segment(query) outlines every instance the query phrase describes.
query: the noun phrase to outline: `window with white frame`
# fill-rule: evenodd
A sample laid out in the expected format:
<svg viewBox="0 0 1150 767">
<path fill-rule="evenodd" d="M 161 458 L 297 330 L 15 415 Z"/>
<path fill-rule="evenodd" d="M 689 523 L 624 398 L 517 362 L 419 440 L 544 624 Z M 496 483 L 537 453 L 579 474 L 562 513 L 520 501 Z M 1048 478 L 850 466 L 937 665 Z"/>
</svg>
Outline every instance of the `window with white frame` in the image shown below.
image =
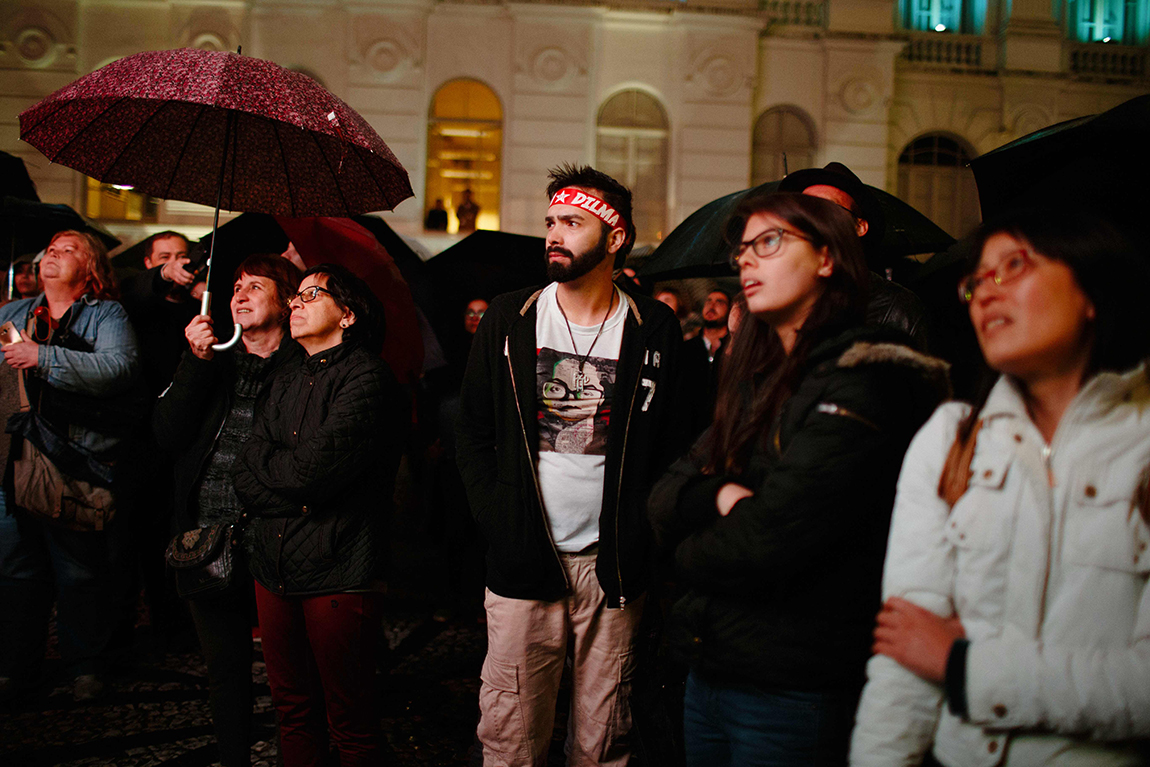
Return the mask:
<svg viewBox="0 0 1150 767">
<path fill-rule="evenodd" d="M 668 182 L 668 120 L 663 107 L 655 97 L 639 89 L 630 89 L 619 92 L 606 101 L 599 110 L 597 125 L 596 167 L 629 187 L 633 193 L 633 212 L 637 244 L 658 243 L 666 235 Z"/>
<path fill-rule="evenodd" d="M 757 186 L 765 182 L 781 180 L 787 173 L 815 166 L 816 155 L 815 133 L 811 119 L 801 110 L 795 107 L 783 106 L 769 109 L 760 116 L 755 125 L 752 149 L 752 171 L 751 186 Z"/>
<path fill-rule="evenodd" d="M 957 238 L 966 235 L 980 220 L 977 187 L 969 162 L 973 152 L 957 140 L 944 134 L 932 133 L 917 138 L 905 147 L 898 160 L 898 177 L 897 196 L 921 212 L 948 233 Z"/>
</svg>

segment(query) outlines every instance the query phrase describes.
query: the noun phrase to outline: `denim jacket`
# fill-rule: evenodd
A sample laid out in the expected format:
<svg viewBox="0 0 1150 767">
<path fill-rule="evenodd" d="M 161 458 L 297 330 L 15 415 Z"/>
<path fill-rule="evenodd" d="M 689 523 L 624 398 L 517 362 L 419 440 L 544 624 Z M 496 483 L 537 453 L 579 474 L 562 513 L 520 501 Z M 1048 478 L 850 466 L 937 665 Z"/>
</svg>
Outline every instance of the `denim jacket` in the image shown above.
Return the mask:
<svg viewBox="0 0 1150 767">
<path fill-rule="evenodd" d="M 136 337 L 123 307 L 116 301 L 94 299 L 84 295 L 73 304 L 70 331 L 92 345 L 92 352 L 78 351 L 52 345 L 40 345 L 38 366 L 32 373 L 43 382 L 61 391 L 101 398 L 109 397 L 128 391 L 138 376 L 139 359 Z M 79 425 L 70 425 L 68 437 L 74 442 L 96 453 L 101 453 L 115 447 L 120 439 Z M 10 302 L 0 308 L 0 324 L 10 320 L 21 330 L 25 330 L 34 309 L 47 301 L 43 296 Z"/>
</svg>

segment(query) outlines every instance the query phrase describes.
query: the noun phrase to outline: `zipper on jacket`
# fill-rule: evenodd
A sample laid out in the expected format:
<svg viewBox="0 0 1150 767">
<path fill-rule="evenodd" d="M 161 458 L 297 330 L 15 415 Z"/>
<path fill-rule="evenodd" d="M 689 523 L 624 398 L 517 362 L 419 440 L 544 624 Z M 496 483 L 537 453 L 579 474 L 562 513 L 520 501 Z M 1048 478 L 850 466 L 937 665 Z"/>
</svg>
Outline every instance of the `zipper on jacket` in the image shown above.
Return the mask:
<svg viewBox="0 0 1150 767">
<path fill-rule="evenodd" d="M 619 531 L 619 520 L 621 505 L 621 498 L 623 474 L 630 424 L 635 402 L 642 378 L 642 368 L 646 365 L 649 352 L 645 347 L 643 361 L 637 376 L 625 424 L 622 451 L 620 457 L 615 516 L 615 553 L 617 576 L 619 587 L 619 598 L 620 610 L 624 610 L 626 601 L 623 591 L 623 582 L 621 570 Z"/>
<path fill-rule="evenodd" d="M 549 522 L 547 518 L 535 465 L 535 459 L 528 441 L 523 415 L 518 397 L 516 382 L 513 368 L 509 352 L 509 336 L 505 336 L 504 354 L 507 361 L 513 392 L 521 428 L 521 432 L 540 509 L 548 539 L 563 577 L 566 589 L 570 590 L 571 586 L 559 552 L 551 534 Z"/>
<path fill-rule="evenodd" d="M 856 413 L 853 411 L 833 403 L 822 402 L 816 406 L 817 412 L 850 418 L 865 425 L 870 427 L 876 431 L 882 432 L 879 426 L 869 419 Z"/>
<path fill-rule="evenodd" d="M 1052 468 L 1051 455 L 1052 457 L 1052 448 L 1050 444 L 1044 444 L 1041 450 L 1041 455 L 1047 476 L 1049 487 L 1053 489 L 1055 486 L 1055 481 Z"/>
</svg>

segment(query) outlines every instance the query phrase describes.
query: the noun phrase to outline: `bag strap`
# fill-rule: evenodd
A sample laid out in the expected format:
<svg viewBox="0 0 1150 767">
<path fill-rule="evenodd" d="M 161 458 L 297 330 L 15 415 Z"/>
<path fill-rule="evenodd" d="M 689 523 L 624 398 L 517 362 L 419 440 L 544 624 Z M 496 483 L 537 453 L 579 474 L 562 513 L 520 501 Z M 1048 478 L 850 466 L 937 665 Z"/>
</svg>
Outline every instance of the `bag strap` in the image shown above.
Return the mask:
<svg viewBox="0 0 1150 767">
<path fill-rule="evenodd" d="M 938 494 L 951 508 L 966 492 L 973 474 L 971 466 L 979 433 L 984 423 L 980 418 L 974 425 L 966 439 L 963 440 L 957 435 L 948 453 L 939 481 Z"/>
<path fill-rule="evenodd" d="M 17 376 L 19 399 L 20 397 L 20 412 L 27 412 L 32 409 L 27 395 L 26 378 L 27 374 L 25 370 L 21 370 Z M 26 324 L 26 331 L 29 337 L 32 337 L 35 327 L 36 318 L 34 314 L 29 312 Z"/>
</svg>

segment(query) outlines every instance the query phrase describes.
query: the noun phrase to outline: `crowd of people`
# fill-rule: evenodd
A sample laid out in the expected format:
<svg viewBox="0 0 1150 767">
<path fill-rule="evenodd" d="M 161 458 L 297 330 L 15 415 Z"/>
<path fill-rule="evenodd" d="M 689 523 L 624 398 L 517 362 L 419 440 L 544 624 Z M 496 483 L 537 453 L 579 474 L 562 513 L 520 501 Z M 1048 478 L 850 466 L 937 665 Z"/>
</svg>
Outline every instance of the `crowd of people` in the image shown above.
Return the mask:
<svg viewBox="0 0 1150 767">
<path fill-rule="evenodd" d="M 1081 210 L 1020 210 L 977 229 L 956 299 L 967 308 L 986 374 L 971 403 L 953 400 L 946 362 L 932 354 L 925 309 L 915 295 L 874 272 L 883 212 L 847 167 L 837 163 L 788 175 L 779 191 L 745 197 L 725 225 L 737 291 L 715 284 L 697 305 L 675 284 L 645 291 L 618 274 L 635 240 L 630 190 L 586 165 L 551 170 L 545 223 L 548 284 L 467 302 L 434 386 L 436 468 L 427 475 L 444 507 L 459 605 L 480 612 L 489 636 L 479 692 L 476 753 L 485 765 L 546 765 L 562 680 L 569 677 L 568 765 L 626 765 L 638 749 L 652 765 L 1150 765 L 1150 348 L 1147 256 L 1101 217 Z M 53 602 L 62 658 L 78 701 L 101 696 L 142 587 L 160 616 L 172 575 L 192 617 L 209 672 L 211 713 L 223 765 L 250 765 L 252 610 L 257 615 L 284 765 L 383 764 L 375 674 L 395 477 L 413 415 L 406 392 L 381 358 L 385 308 L 359 276 L 331 263 L 304 270 L 279 254 L 250 254 L 235 271 L 230 306 L 242 343 L 220 351 L 213 318 L 199 314 L 186 237 L 166 231 L 148 241 L 145 271 L 117 285 L 104 246 L 88 233 L 57 233 L 36 269 L 20 268 L 19 298 L 0 307 L 0 413 L 7 421 L 0 523 L 0 700 L 13 700 L 37 683 Z M 167 547 L 170 570 L 141 566 L 140 551 Z"/>
</svg>

